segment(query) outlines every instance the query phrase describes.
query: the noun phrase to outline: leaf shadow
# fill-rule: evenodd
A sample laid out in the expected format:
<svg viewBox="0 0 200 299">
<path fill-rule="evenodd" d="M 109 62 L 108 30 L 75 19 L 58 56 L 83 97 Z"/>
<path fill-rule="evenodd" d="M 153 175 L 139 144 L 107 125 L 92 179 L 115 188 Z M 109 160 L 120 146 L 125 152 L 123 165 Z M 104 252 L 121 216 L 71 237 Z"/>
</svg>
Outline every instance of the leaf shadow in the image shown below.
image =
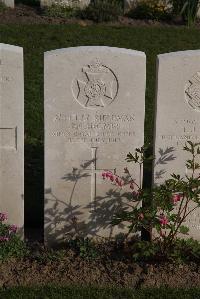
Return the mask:
<svg viewBox="0 0 200 299">
<path fill-rule="evenodd" d="M 112 238 L 114 234 L 114 228 L 111 224 L 113 216 L 120 211 L 128 210 L 129 206 L 125 204 L 125 200 L 130 200 L 130 194 L 125 192 L 122 193 L 120 188 L 115 186 L 107 191 L 104 196 L 96 196 L 95 201 L 91 202 L 89 197 L 86 204 L 82 204 L 81 199 L 79 204 L 75 204 L 75 198 L 75 191 L 79 184 L 83 184 L 83 179 L 91 176 L 88 168 L 94 161 L 94 159 L 80 165 L 79 169 L 73 166 L 71 172 L 67 172 L 61 179 L 68 183 L 71 181 L 72 185 L 70 194 L 66 194 L 67 201 L 62 200 L 55 195 L 51 187 L 45 190 L 45 216 L 44 220 L 45 224 L 45 234 L 47 243 L 52 244 L 58 242 L 62 243 L 68 239 L 76 236 L 84 238 L 88 236 L 95 237 L 103 237 L 105 233 L 108 238 Z M 124 229 L 124 225 L 119 225 L 118 227 L 119 231 Z"/>
<path fill-rule="evenodd" d="M 164 149 L 159 148 L 158 152 L 158 156 L 157 160 L 156 160 L 154 165 L 154 169 L 156 169 L 157 166 L 161 165 L 163 166 L 170 162 L 175 160 L 176 159 L 176 155 L 175 157 L 174 153 L 176 149 L 173 147 L 166 147 L 168 148 Z M 162 179 L 166 172 L 167 171 L 163 168 L 158 171 L 155 171 L 154 177 L 156 178 L 154 179 Z"/>
</svg>

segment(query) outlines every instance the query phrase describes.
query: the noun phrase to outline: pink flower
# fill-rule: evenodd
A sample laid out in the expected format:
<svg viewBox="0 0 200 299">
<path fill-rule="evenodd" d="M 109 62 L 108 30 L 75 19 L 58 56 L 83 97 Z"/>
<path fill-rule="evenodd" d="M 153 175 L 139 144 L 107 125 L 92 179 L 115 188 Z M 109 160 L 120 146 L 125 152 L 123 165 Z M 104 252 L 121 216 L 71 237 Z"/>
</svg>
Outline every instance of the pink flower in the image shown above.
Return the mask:
<svg viewBox="0 0 200 299">
<path fill-rule="evenodd" d="M 120 178 L 121 177 L 115 176 L 115 184 L 121 187 L 124 185 L 124 181 Z"/>
<path fill-rule="evenodd" d="M 144 214 L 142 213 L 141 212 L 138 216 L 138 220 L 143 220 L 144 218 Z"/>
<path fill-rule="evenodd" d="M 103 179 L 108 179 L 112 182 L 119 186 L 120 187 L 122 187 L 124 185 L 124 181 L 117 176 L 115 175 L 110 171 L 104 171 L 102 174 Z"/>
<path fill-rule="evenodd" d="M 4 221 L 8 219 L 8 217 L 6 213 L 0 213 L 0 221 Z"/>
<path fill-rule="evenodd" d="M 18 228 L 16 225 L 10 225 L 9 229 L 11 233 L 16 233 Z"/>
<path fill-rule="evenodd" d="M 115 181 L 118 185 L 119 182 L 119 178 L 117 177 L 116 176 Z"/>
<path fill-rule="evenodd" d="M 169 221 L 167 217 L 163 214 L 161 214 L 159 218 L 159 220 L 160 224 L 164 226 L 167 225 Z"/>
<path fill-rule="evenodd" d="M 103 179 L 105 179 L 106 175 L 106 173 L 104 171 L 102 174 Z"/>
<path fill-rule="evenodd" d="M 2 242 L 6 241 L 6 242 L 10 240 L 8 239 L 10 238 L 3 236 L 0 237 L 0 242 Z"/>
<path fill-rule="evenodd" d="M 130 189 L 134 190 L 134 182 L 131 182 L 130 187 Z"/>
<path fill-rule="evenodd" d="M 124 181 L 122 180 L 121 179 L 118 183 L 118 186 L 121 187 L 124 185 Z"/>
<path fill-rule="evenodd" d="M 137 198 L 139 196 L 139 192 L 133 191 L 132 194 L 134 198 Z"/>
<path fill-rule="evenodd" d="M 111 182 L 113 182 L 115 179 L 114 175 L 112 174 L 111 173 L 110 177 L 109 177 Z"/>
<path fill-rule="evenodd" d="M 103 179 L 108 178 L 109 178 L 113 175 L 112 172 L 108 171 L 104 171 L 102 174 Z"/>
<path fill-rule="evenodd" d="M 181 200 L 181 194 L 175 194 L 172 196 L 172 200 L 173 204 L 175 204 Z"/>
<path fill-rule="evenodd" d="M 107 177 L 105 178 L 109 178 L 114 175 L 112 173 L 111 171 L 107 171 L 105 176 Z"/>
</svg>

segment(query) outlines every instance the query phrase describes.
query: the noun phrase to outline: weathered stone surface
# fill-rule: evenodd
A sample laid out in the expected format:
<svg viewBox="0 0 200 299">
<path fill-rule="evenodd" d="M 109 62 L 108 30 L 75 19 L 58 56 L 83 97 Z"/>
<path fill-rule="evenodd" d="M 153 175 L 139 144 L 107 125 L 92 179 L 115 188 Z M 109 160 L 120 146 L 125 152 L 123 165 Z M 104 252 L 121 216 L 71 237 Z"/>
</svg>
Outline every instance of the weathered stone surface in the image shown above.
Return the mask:
<svg viewBox="0 0 200 299">
<path fill-rule="evenodd" d="M 14 0 L 0 0 L 0 2 L 4 3 L 6 6 L 13 8 L 15 7 L 15 3 Z"/>
<path fill-rule="evenodd" d="M 188 153 L 182 150 L 186 141 L 200 142 L 200 121 L 199 117 L 200 107 L 200 53 L 199 49 L 194 51 L 187 51 L 158 55 L 158 76 L 157 97 L 155 133 L 155 154 L 156 156 L 154 174 L 154 183 L 159 184 L 170 177 L 170 174 L 175 173 L 179 174 L 184 177 L 186 173 L 190 174 L 185 166 L 185 162 L 189 158 Z M 200 240 L 200 209 L 198 209 L 190 216 L 186 222 L 190 229 L 190 235 Z M 189 208 L 194 207 L 191 204 Z"/>
<path fill-rule="evenodd" d="M 127 199 L 120 195 L 120 189 L 108 182 L 104 182 L 101 175 L 104 170 L 117 171 L 117 174 L 123 175 L 127 153 L 143 145 L 144 129 L 145 76 L 146 64 L 145 53 L 131 50 L 105 47 L 79 47 L 73 48 L 56 50 L 45 53 L 45 239 L 49 243 L 61 240 L 68 235 L 77 233 L 78 234 L 94 236 L 107 236 L 116 234 L 117 230 L 113 229 L 109 224 L 113 215 Z M 139 181 L 139 170 L 136 166 L 133 176 Z"/>
<path fill-rule="evenodd" d="M 65 5 L 72 7 L 78 7 L 83 8 L 88 5 L 89 5 L 90 1 L 91 0 L 41 0 L 41 6 L 45 7 L 46 6 L 50 6 L 54 4 L 62 5 L 66 6 Z"/>
<path fill-rule="evenodd" d="M 22 229 L 24 224 L 24 178 L 24 97 L 24 89 L 23 66 L 23 49 L 12 45 L 0 44 L 0 109 L 1 113 L 0 122 L 0 159 L 1 163 L 0 180 L 0 212 L 8 212 L 9 222 L 15 224 Z"/>
</svg>

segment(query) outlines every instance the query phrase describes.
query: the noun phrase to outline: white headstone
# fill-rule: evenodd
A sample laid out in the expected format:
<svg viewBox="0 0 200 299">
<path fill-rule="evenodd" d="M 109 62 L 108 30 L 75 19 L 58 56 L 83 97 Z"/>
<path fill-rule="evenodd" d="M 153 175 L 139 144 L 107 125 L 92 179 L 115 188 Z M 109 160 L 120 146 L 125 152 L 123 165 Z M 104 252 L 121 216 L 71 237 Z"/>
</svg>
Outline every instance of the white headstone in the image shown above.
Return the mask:
<svg viewBox="0 0 200 299">
<path fill-rule="evenodd" d="M 83 8 L 88 5 L 89 5 L 89 4 L 91 0 L 40 0 L 40 3 L 42 7 L 54 5 L 53 4 L 64 6 L 77 7 Z"/>
<path fill-rule="evenodd" d="M 48 243 L 54 242 L 78 231 L 84 235 L 97 236 L 108 236 L 117 232 L 109 225 L 113 215 L 119 208 L 122 200 L 119 195 L 119 188 L 103 181 L 101 174 L 104 170 L 117 171 L 121 176 L 124 172 L 126 154 L 143 145 L 144 131 L 145 76 L 146 66 L 146 58 L 144 53 L 132 50 L 104 47 L 79 47 L 73 48 L 56 50 L 45 53 L 45 193 L 45 238 Z M 139 169 L 135 168 L 134 175 L 139 180 Z"/>
<path fill-rule="evenodd" d="M 4 3 L 7 7 L 15 8 L 13 7 L 15 7 L 15 3 L 14 0 L 0 0 L 0 2 Z"/>
<path fill-rule="evenodd" d="M 16 224 L 19 228 L 23 229 L 24 221 L 24 89 L 23 66 L 23 49 L 12 45 L 0 44 L 0 109 L 1 113 L 0 122 L 0 183 L 0 212 L 4 212 L 8 213 L 9 223 Z"/>
<path fill-rule="evenodd" d="M 139 1 L 137 0 L 124 0 L 124 8 L 125 12 L 130 10 L 135 7 L 137 6 L 135 5 L 137 5 Z"/>
<path fill-rule="evenodd" d="M 187 51 L 158 55 L 158 72 L 157 76 L 158 80 L 157 91 L 156 121 L 155 130 L 155 157 L 156 155 L 154 174 L 154 180 L 155 184 L 160 184 L 170 177 L 170 174 L 175 173 L 184 176 L 189 173 L 185 165 L 186 160 L 191 157 L 182 149 L 187 141 L 200 142 L 200 55 L 200 50 Z M 194 237 L 200 240 L 200 208 L 193 212 L 185 223 L 190 229 L 190 236 Z M 189 208 L 194 207 L 193 203 Z"/>
</svg>

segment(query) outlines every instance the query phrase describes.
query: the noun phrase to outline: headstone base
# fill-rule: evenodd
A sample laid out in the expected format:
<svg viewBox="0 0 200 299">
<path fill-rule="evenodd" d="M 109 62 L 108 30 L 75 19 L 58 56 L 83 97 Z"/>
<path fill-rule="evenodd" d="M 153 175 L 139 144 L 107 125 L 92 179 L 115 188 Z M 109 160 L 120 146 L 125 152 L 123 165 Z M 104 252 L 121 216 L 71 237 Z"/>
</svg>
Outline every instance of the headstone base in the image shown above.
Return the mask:
<svg viewBox="0 0 200 299">
<path fill-rule="evenodd" d="M 90 0 L 79 0 L 75 1 L 71 0 L 41 0 L 40 3 L 41 7 L 45 7 L 50 6 L 54 4 L 60 5 L 63 6 L 77 7 L 82 8 L 86 7 L 88 4 L 89 6 Z"/>
<path fill-rule="evenodd" d="M 14 0 L 0 0 L 1 3 L 3 3 L 8 7 L 14 8 L 15 6 Z"/>
</svg>

